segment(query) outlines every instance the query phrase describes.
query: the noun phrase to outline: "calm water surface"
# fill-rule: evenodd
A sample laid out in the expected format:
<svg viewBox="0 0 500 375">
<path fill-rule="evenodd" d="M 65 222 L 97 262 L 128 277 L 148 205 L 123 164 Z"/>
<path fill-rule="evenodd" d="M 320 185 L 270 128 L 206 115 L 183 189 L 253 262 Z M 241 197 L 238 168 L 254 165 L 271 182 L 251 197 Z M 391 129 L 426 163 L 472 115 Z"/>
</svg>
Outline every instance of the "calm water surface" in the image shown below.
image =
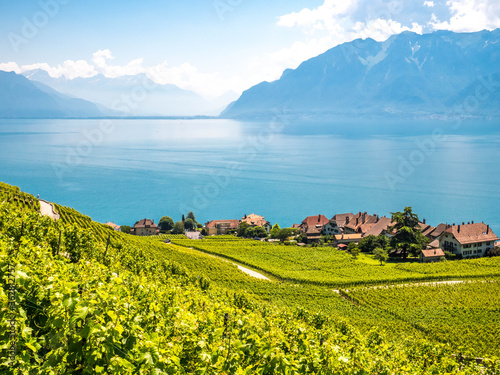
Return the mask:
<svg viewBox="0 0 500 375">
<path fill-rule="evenodd" d="M 144 217 L 157 220 L 166 214 L 176 220 L 192 209 L 199 221 L 235 218 L 254 212 L 283 227 L 299 222 L 309 215 L 323 214 L 330 218 L 336 213 L 365 211 L 386 215 L 409 206 L 430 224 L 486 221 L 500 235 L 500 121 L 456 123 L 432 121 L 390 121 L 336 122 L 327 124 L 301 123 L 292 124 L 275 121 L 257 123 L 215 120 L 0 120 L 0 180 L 45 199 L 73 207 L 100 222 L 109 221 L 129 225 Z"/>
</svg>

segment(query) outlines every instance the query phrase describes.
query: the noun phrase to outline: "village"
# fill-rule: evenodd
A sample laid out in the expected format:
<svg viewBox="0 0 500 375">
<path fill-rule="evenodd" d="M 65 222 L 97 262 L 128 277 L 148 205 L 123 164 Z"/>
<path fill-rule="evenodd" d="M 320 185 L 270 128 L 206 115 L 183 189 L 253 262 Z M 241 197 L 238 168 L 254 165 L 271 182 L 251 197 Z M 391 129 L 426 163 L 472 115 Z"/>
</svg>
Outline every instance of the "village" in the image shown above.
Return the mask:
<svg viewBox="0 0 500 375">
<path fill-rule="evenodd" d="M 152 219 L 143 219 L 136 222 L 134 226 L 130 228 L 130 234 L 141 236 L 159 235 L 161 232 L 183 234 L 190 239 L 201 239 L 205 236 L 233 235 L 250 238 L 261 241 L 276 242 L 283 242 L 288 245 L 305 246 L 331 246 L 341 250 L 348 251 L 355 247 L 377 240 L 388 243 L 397 233 L 397 223 L 391 218 L 365 212 L 360 212 L 356 214 L 350 213 L 336 214 L 330 219 L 321 214 L 306 217 L 300 224 L 293 224 L 291 228 L 281 229 L 278 224 L 273 225 L 262 216 L 255 214 L 244 215 L 241 219 L 217 220 L 211 220 L 202 225 L 196 222 L 192 213 L 188 214 L 188 218 L 174 224 L 172 219 L 168 218 L 170 222 L 166 227 L 161 219 L 158 226 Z M 435 227 L 429 224 L 424 219 L 415 226 L 421 239 L 422 246 L 417 253 L 420 262 L 433 262 L 443 260 L 448 254 L 460 258 L 475 258 L 500 254 L 500 239 L 486 223 L 463 222 L 459 224 L 451 224 L 441 223 Z M 105 223 L 120 232 L 123 228 L 113 223 Z M 401 251 L 393 250 L 391 255 L 396 256 L 400 255 Z M 173 227 L 180 225 L 182 229 Z M 193 222 L 188 225 L 186 220 Z"/>
</svg>

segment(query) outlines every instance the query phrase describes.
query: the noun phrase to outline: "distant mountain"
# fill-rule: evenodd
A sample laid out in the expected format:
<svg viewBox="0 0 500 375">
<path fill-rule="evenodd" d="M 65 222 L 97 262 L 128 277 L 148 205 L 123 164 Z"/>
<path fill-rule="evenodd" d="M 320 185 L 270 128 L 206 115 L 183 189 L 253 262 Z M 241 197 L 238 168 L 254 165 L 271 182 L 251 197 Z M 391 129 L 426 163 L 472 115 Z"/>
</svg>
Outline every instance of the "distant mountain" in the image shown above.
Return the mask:
<svg viewBox="0 0 500 375">
<path fill-rule="evenodd" d="M 13 72 L 8 72 L 0 71 L 0 118 L 79 118 L 98 117 L 103 115 L 103 112 L 93 103 L 80 99 L 74 98 L 61 94 L 42 84 L 36 84 L 30 81 L 26 78 Z"/>
<path fill-rule="evenodd" d="M 467 115 L 500 115 L 500 98 L 498 94 L 500 66 L 500 29 L 491 32 L 487 31 L 460 34 L 447 31 L 440 31 L 423 35 L 407 32 L 393 36 L 384 42 L 377 42 L 371 39 L 357 40 L 337 46 L 318 56 L 302 63 L 298 68 L 285 70 L 280 79 L 273 82 L 263 82 L 244 92 L 238 100 L 232 103 L 222 112 L 221 117 L 232 118 L 248 118 L 271 117 L 276 113 L 298 117 L 375 116 L 427 116 L 433 114 L 448 114 L 452 109 L 465 104 Z M 476 95 L 477 85 L 497 77 L 488 95 Z M 471 95 L 479 100 L 472 105 L 467 105 L 466 99 Z"/>
<path fill-rule="evenodd" d="M 63 76 L 58 78 L 53 78 L 44 70 L 39 69 L 22 73 L 32 81 L 40 82 L 60 92 L 94 102 L 115 110 L 120 111 L 132 116 L 182 116 L 205 115 L 217 115 L 236 97 L 235 93 L 229 97 L 224 96 L 213 101 L 209 101 L 192 91 L 184 90 L 173 84 L 158 85 L 153 82 L 147 75 L 143 74 L 113 78 L 108 78 L 100 74 L 89 78 L 81 78 L 67 79 Z"/>
</svg>

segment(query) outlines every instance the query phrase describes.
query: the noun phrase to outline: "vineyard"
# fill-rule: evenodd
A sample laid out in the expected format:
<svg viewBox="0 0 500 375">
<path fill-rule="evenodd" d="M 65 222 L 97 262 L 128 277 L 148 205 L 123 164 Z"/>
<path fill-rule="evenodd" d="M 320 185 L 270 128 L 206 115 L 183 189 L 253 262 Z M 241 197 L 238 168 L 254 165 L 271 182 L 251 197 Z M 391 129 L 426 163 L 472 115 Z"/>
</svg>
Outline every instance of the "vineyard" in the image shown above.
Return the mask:
<svg viewBox="0 0 500 375">
<path fill-rule="evenodd" d="M 500 317 L 499 313 L 500 299 L 500 279 L 487 279 L 485 280 L 449 284 L 400 286 L 371 288 L 357 288 L 345 293 L 350 297 L 354 299 L 357 303 L 381 310 L 382 314 L 394 316 L 421 331 L 436 341 L 443 342 L 451 342 L 463 351 L 476 356 L 484 355 L 493 356 L 500 356 Z"/>
<path fill-rule="evenodd" d="M 16 187 L 0 182 L 0 204 L 4 203 L 12 205 L 23 210 L 32 210 L 39 211 L 40 207 L 39 201 L 33 196 L 29 194 L 21 192 L 20 188 Z"/>
<path fill-rule="evenodd" d="M 319 247 L 306 249 L 294 246 L 288 246 L 251 240 L 234 240 L 228 241 L 215 238 L 208 240 L 185 240 L 176 239 L 171 241 L 175 244 L 200 250 L 212 254 L 223 256 L 275 276 L 285 281 L 335 287 L 371 284 L 400 283 L 429 280 L 446 280 L 460 278 L 468 278 L 500 276 L 500 258 L 467 260 L 456 262 L 446 262 L 422 264 L 418 263 L 399 264 L 394 267 L 383 267 L 355 260 L 352 256 L 344 252 L 337 251 L 333 248 Z"/>
<path fill-rule="evenodd" d="M 373 268 L 354 261 L 344 253 L 319 248 L 299 256 L 300 249 L 227 236 L 191 241 L 180 235 L 137 237 L 113 231 L 70 208 L 54 205 L 62 218 L 56 222 L 10 200 L 0 204 L 0 267 L 2 275 L 0 322 L 1 354 L 0 373 L 43 374 L 192 374 L 376 374 L 494 374 L 500 372 L 500 363 L 496 361 L 500 323 L 497 319 L 500 294 L 498 278 L 480 279 L 478 275 L 495 273 L 496 263 L 464 262 L 461 271 L 475 277 L 473 282 L 435 287 L 430 285 L 358 287 L 352 285 L 388 279 L 402 281 L 404 273 L 437 278 L 441 272 L 453 273 L 453 268 L 445 262 L 438 268 L 419 268 L 417 264 L 404 266 L 393 275 L 395 267 L 374 267 L 388 270 L 371 278 L 354 273 Z M 210 254 L 221 255 L 276 272 L 279 281 L 264 281 L 248 276 L 231 263 Z M 12 342 L 10 318 L 15 317 L 16 356 L 10 361 L 8 348 Z M 15 278 L 16 300 L 10 303 L 12 274 Z M 341 283 L 342 277 L 352 278 L 350 282 Z M 334 274 L 347 267 L 341 277 Z M 343 288 L 333 289 L 336 281 Z M 485 357 L 478 363 L 473 357 Z"/>
</svg>

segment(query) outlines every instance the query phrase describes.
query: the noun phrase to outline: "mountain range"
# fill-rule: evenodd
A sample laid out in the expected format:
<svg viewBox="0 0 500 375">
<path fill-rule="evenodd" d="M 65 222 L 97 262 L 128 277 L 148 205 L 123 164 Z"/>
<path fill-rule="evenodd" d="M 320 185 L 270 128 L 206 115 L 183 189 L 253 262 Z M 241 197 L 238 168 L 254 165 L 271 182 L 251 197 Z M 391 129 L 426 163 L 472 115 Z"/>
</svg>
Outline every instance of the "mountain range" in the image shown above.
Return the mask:
<svg viewBox="0 0 500 375">
<path fill-rule="evenodd" d="M 473 33 L 455 33 L 448 31 L 440 31 L 423 35 L 407 32 L 392 36 L 384 42 L 377 42 L 372 39 L 358 39 L 335 47 L 318 56 L 303 62 L 298 68 L 285 70 L 280 79 L 272 82 L 263 82 L 243 92 L 239 99 L 229 105 L 220 116 L 224 118 L 268 118 L 278 115 L 286 115 L 296 118 L 329 118 L 359 116 L 388 116 L 415 117 L 438 115 L 447 116 L 456 114 L 475 116 L 500 116 L 500 29 L 492 31 L 484 31 Z"/>
<path fill-rule="evenodd" d="M 22 74 L 32 81 L 42 83 L 64 94 L 94 102 L 116 111 L 133 116 L 184 116 L 207 115 L 217 115 L 233 100 L 237 98 L 237 94 L 229 92 L 211 101 L 205 99 L 193 91 L 184 90 L 173 84 L 157 85 L 145 74 L 108 78 L 101 74 L 87 78 L 78 77 L 73 79 L 68 79 L 63 76 L 56 78 L 50 76 L 45 70 L 39 69 L 25 72 Z"/>
<path fill-rule="evenodd" d="M 24 77 L 13 72 L 8 72 L 0 71 L 0 118 L 78 118 L 97 117 L 105 115 L 102 110 L 95 104 L 88 101 L 64 95 L 41 83 L 33 82 Z"/>
</svg>

